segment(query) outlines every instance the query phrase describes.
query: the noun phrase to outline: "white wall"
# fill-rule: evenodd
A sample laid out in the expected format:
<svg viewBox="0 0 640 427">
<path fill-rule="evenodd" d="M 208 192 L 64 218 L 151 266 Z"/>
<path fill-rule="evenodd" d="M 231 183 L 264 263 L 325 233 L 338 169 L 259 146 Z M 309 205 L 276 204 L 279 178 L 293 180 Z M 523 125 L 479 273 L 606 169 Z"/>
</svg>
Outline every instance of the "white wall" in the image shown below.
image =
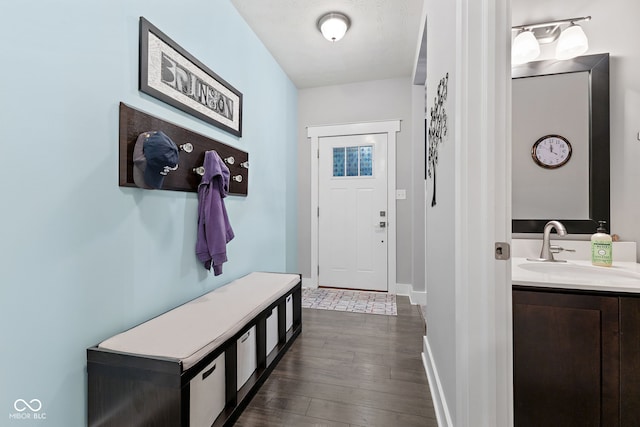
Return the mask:
<svg viewBox="0 0 640 427">
<path fill-rule="evenodd" d="M 424 292 L 426 297 L 425 272 L 425 256 L 426 198 L 426 187 L 428 183 L 425 179 L 425 97 L 425 85 L 414 85 L 412 89 L 413 133 L 413 147 L 412 156 L 413 164 L 412 177 L 413 192 L 411 196 L 412 208 L 412 258 L 413 262 L 411 283 L 414 292 Z M 423 305 L 427 302 L 423 300 L 418 303 Z"/>
<path fill-rule="evenodd" d="M 430 376 L 440 426 L 512 426 L 511 309 L 510 270 L 508 261 L 494 260 L 494 242 L 510 241 L 511 218 L 510 213 L 510 65 L 508 61 L 510 14 L 507 0 L 460 0 L 453 2 L 426 0 L 425 11 L 427 22 L 427 110 L 431 108 L 440 79 L 449 73 L 448 97 L 446 104 L 450 135 L 438 152 L 437 179 L 437 205 L 430 207 L 433 181 L 427 183 L 426 241 L 427 325 L 425 368 Z"/>
<path fill-rule="evenodd" d="M 401 130 L 397 135 L 397 155 L 396 178 L 397 188 L 407 190 L 407 199 L 396 201 L 397 217 L 397 283 L 412 284 L 412 239 L 411 220 L 413 152 L 412 137 L 412 87 L 409 77 L 299 90 L 298 98 L 298 254 L 299 270 L 305 278 L 311 277 L 310 227 L 311 213 L 310 188 L 311 183 L 310 170 L 310 141 L 307 137 L 306 127 L 314 125 L 337 124 L 369 121 L 402 119 Z"/>
<path fill-rule="evenodd" d="M 586 1 L 580 0 L 567 0 L 560 2 L 553 0 L 541 0 L 534 2 L 523 0 L 512 0 L 512 17 L 513 25 L 518 25 L 591 15 L 592 20 L 581 24 L 589 40 L 589 49 L 585 54 L 610 53 L 610 113 L 611 135 L 611 232 L 619 235 L 622 240 L 640 242 L 640 227 L 637 220 L 640 216 L 640 200 L 638 196 L 640 144 L 637 137 L 640 130 L 640 80 L 637 73 L 640 68 L 640 50 L 637 45 L 640 38 L 640 27 L 637 22 L 640 11 L 640 2 L 633 0 Z M 547 46 L 543 45 L 540 60 L 552 58 L 554 44 Z"/>
<path fill-rule="evenodd" d="M 448 404 L 453 423 L 457 422 L 455 410 L 457 384 L 456 353 L 456 313 L 458 309 L 456 301 L 455 239 L 456 225 L 456 122 L 456 93 L 459 89 L 456 85 L 456 6 L 454 2 L 442 2 L 435 0 L 428 0 L 427 5 L 427 82 L 426 111 L 428 116 L 433 108 L 439 81 L 449 73 L 448 96 L 444 104 L 448 117 L 448 134 L 439 147 L 438 162 L 435 169 L 436 187 L 436 206 L 431 206 L 434 188 L 433 176 L 427 180 L 426 207 L 426 252 L 427 336 L 443 391 L 443 398 Z"/>
</svg>

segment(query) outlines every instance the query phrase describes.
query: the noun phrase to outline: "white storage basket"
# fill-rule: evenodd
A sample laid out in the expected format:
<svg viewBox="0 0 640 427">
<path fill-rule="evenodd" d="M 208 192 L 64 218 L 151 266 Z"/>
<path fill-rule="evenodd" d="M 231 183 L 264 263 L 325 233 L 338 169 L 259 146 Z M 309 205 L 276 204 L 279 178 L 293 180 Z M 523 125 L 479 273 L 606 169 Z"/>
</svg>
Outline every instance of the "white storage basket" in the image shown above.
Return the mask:
<svg viewBox="0 0 640 427">
<path fill-rule="evenodd" d="M 191 380 L 189 384 L 190 394 L 190 427 L 210 427 L 225 407 L 225 354 L 222 353 Z"/>
<path fill-rule="evenodd" d="M 241 388 L 251 376 L 257 367 L 256 338 L 256 327 L 254 326 L 250 329 L 237 340 L 237 391 Z"/>
</svg>

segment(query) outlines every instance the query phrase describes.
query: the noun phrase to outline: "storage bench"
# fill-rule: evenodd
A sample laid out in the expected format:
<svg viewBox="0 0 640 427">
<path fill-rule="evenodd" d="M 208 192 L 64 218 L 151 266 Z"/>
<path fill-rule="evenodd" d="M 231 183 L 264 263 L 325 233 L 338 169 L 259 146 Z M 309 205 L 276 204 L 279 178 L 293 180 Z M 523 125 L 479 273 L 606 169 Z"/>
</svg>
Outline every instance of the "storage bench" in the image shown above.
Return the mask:
<svg viewBox="0 0 640 427">
<path fill-rule="evenodd" d="M 275 273 L 252 273 L 230 283 L 87 349 L 88 393 L 88 426 L 159 426 L 176 427 L 225 426 L 233 423 L 301 331 L 301 279 L 299 275 Z"/>
</svg>

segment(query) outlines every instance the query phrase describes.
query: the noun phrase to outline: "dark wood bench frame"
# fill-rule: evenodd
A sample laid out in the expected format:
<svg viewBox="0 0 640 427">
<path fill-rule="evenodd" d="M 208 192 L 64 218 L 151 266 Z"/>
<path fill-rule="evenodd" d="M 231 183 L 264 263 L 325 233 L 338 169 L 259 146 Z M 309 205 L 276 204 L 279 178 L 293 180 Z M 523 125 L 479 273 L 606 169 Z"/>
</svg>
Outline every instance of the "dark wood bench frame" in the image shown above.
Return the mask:
<svg viewBox="0 0 640 427">
<path fill-rule="evenodd" d="M 108 350 L 95 346 L 87 349 L 88 395 L 88 426 L 148 426 L 187 427 L 190 423 L 190 381 L 221 354 L 225 353 L 225 370 L 226 406 L 212 427 L 230 426 L 234 423 L 302 330 L 301 292 L 301 279 L 292 289 L 271 304 L 243 326 L 241 330 L 205 356 L 195 364 L 183 372 L 182 361 L 175 359 L 140 355 Z M 245 384 L 237 392 L 237 340 L 255 325 L 256 327 L 257 368 Z M 267 338 L 267 319 L 274 307 L 278 307 L 278 343 L 270 354 L 266 354 Z M 286 331 L 286 299 L 291 294 L 293 298 L 293 326 Z"/>
</svg>

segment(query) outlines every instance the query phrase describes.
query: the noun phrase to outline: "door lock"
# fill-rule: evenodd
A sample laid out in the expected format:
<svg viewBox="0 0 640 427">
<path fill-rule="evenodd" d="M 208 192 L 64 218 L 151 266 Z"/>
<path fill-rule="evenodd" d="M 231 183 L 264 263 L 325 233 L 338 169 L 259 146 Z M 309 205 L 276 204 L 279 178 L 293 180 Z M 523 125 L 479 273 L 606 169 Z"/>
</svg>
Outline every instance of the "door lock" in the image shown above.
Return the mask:
<svg viewBox="0 0 640 427">
<path fill-rule="evenodd" d="M 386 226 L 386 222 L 382 221 L 380 221 L 379 224 L 380 228 L 385 228 Z"/>
<path fill-rule="evenodd" d="M 510 247 L 509 243 L 505 242 L 495 242 L 495 259 L 500 260 L 509 260 L 510 258 Z"/>
</svg>

